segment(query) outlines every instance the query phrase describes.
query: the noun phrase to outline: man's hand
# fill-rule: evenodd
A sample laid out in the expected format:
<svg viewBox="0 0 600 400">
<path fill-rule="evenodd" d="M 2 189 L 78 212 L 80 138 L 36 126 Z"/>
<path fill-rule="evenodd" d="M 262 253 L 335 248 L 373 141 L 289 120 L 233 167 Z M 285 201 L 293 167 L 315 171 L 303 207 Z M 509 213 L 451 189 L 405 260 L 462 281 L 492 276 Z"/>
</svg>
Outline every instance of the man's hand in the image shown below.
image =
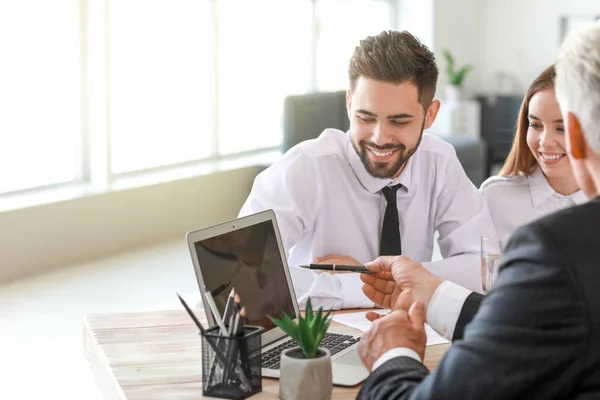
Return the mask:
<svg viewBox="0 0 600 400">
<path fill-rule="evenodd" d="M 355 259 L 349 256 L 345 256 L 336 254 L 329 254 L 322 257 L 316 257 L 315 262 L 321 264 L 332 264 L 341 265 L 358 266 L 363 265 Z M 347 273 L 347 271 L 316 271 L 320 273 L 327 272 L 332 274 Z"/>
<path fill-rule="evenodd" d="M 422 301 L 426 307 L 436 289 L 442 282 L 442 280 L 434 276 L 420 264 L 404 256 L 383 256 L 378 258 L 374 261 L 366 264 L 366 268 L 376 273 L 374 274 L 361 274 L 360 278 L 364 282 L 363 291 L 368 298 L 376 304 L 384 308 L 390 308 L 397 303 L 397 300 L 401 292 L 410 289 L 415 301 Z"/>
<path fill-rule="evenodd" d="M 426 346 L 426 335 L 424 327 L 425 319 L 425 305 L 420 301 L 412 302 L 412 297 L 410 291 L 404 291 L 399 296 L 392 312 L 376 319 L 371 327 L 362 337 L 358 347 L 359 356 L 370 372 L 376 360 L 389 350 L 399 347 L 405 347 L 414 350 L 423 360 Z"/>
</svg>

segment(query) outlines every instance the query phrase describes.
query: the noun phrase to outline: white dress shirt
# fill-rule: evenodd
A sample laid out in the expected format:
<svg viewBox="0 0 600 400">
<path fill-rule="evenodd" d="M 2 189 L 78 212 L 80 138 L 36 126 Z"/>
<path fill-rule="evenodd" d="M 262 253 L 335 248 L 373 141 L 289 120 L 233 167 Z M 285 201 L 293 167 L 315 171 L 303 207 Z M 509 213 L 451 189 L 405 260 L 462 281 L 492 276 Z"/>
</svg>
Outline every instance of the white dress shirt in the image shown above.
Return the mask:
<svg viewBox="0 0 600 400">
<path fill-rule="evenodd" d="M 302 307 L 310 296 L 314 305 L 336 309 L 345 308 L 372 307 L 373 303 L 362 293 L 362 283 L 357 274 L 320 274 L 297 267 L 329 254 L 352 256 L 362 264 L 378 257 L 381 232 L 386 201 L 380 190 L 386 186 L 400 183 L 404 186 L 397 191 L 397 204 L 399 216 L 402 253 L 408 257 L 421 263 L 435 275 L 476 291 L 481 291 L 479 244 L 481 234 L 494 228 L 485 200 L 467 177 L 451 145 L 439 138 L 425 134 L 418 148 L 400 175 L 395 180 L 375 178 L 368 173 L 351 143 L 349 133 L 327 128 L 317 139 L 306 141 L 289 150 L 280 160 L 257 176 L 250 194 L 240 212 L 242 216 L 269 209 L 275 210 L 297 297 Z M 439 234 L 438 243 L 444 260 L 430 262 L 433 249 L 433 237 L 436 230 Z"/>
<path fill-rule="evenodd" d="M 481 191 L 486 198 L 497 233 L 502 237 L 508 236 L 517 228 L 541 217 L 563 208 L 584 203 L 587 199 L 583 192 L 579 191 L 567 196 L 559 194 L 551 187 L 541 169 L 537 167 L 529 176 L 523 175 L 511 177 L 501 177 L 495 176 L 487 179 L 481 186 Z"/>
</svg>

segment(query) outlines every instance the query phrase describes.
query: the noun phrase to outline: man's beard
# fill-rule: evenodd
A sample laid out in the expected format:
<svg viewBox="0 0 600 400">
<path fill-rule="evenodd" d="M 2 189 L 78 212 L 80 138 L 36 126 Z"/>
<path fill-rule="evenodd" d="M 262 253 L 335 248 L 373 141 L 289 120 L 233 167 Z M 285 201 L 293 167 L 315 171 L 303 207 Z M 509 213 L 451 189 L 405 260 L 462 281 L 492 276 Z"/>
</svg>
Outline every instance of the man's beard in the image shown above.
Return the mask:
<svg viewBox="0 0 600 400">
<path fill-rule="evenodd" d="M 418 141 L 414 147 L 407 150 L 405 145 L 401 144 L 387 144 L 383 146 L 379 146 L 371 142 L 364 140 L 360 141 L 357 146 L 354 140 L 351 140 L 352 145 L 362 162 L 365 168 L 370 175 L 377 178 L 388 179 L 395 178 L 398 173 L 404 166 L 415 152 L 420 144 L 423 135 L 424 121 Z M 391 150 L 395 152 L 396 159 L 388 162 L 372 162 L 368 153 L 369 151 L 366 146 L 379 151 Z"/>
</svg>

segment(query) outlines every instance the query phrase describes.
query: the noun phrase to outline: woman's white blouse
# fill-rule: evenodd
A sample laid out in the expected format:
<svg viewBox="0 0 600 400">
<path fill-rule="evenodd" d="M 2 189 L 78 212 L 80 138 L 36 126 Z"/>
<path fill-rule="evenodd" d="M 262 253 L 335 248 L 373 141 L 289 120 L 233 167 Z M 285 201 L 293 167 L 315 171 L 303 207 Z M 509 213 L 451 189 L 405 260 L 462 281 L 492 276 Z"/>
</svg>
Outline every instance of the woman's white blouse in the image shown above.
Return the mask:
<svg viewBox="0 0 600 400">
<path fill-rule="evenodd" d="M 512 177 L 500 177 L 496 176 L 488 178 L 481 186 L 480 190 L 486 198 L 490 212 L 498 234 L 502 237 L 509 235 L 517 228 L 534 220 L 558 210 L 571 206 L 581 204 L 588 200 L 582 191 L 578 191 L 570 195 L 566 196 L 559 194 L 553 190 L 540 168 L 536 168 L 532 174 Z"/>
</svg>

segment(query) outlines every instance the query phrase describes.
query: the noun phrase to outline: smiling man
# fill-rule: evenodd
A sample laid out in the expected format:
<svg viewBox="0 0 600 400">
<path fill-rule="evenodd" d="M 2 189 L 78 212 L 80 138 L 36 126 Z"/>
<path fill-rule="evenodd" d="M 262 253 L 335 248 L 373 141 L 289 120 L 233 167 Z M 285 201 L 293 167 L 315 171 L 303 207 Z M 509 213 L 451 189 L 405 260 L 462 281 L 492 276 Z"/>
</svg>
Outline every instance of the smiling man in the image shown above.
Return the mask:
<svg viewBox="0 0 600 400">
<path fill-rule="evenodd" d="M 441 102 L 434 100 L 438 71 L 433 53 L 408 32 L 389 31 L 360 41 L 349 63 L 349 88 L 347 92 L 347 107 L 350 124 L 349 133 L 327 128 L 317 139 L 304 142 L 291 149 L 278 161 L 258 176 L 239 216 L 270 209 L 275 211 L 288 258 L 296 294 L 301 305 L 311 296 L 313 305 L 337 309 L 343 308 L 372 307 L 373 303 L 362 293 L 362 283 L 357 274 L 318 273 L 298 267 L 311 262 L 359 265 L 383 255 L 401 254 L 420 263 L 433 274 L 476 291 L 481 291 L 479 248 L 480 235 L 494 231 L 489 212 L 482 197 L 466 176 L 451 145 L 436 137 L 422 134 L 433 124 Z M 444 260 L 431 262 L 435 231 L 439 233 L 438 243 Z"/>
</svg>

